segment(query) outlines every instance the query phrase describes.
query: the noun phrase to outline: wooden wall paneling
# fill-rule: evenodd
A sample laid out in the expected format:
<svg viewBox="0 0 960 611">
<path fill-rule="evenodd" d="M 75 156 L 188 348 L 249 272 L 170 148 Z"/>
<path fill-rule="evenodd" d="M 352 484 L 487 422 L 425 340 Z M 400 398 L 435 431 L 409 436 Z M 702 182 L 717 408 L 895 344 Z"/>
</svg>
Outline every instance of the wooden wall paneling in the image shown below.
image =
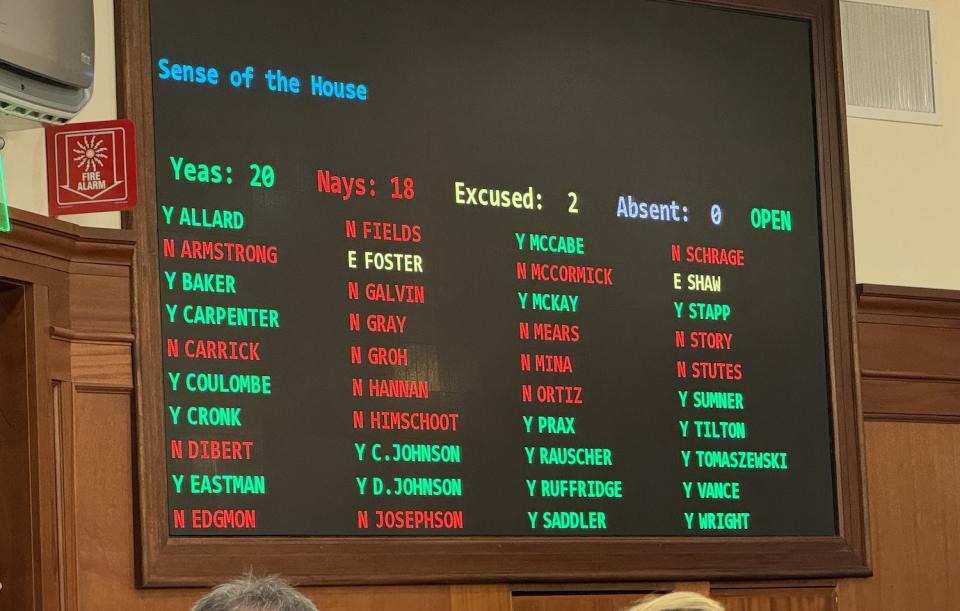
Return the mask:
<svg viewBox="0 0 960 611">
<path fill-rule="evenodd" d="M 897 420 L 909 422 L 925 421 L 960 422 L 960 381 L 948 380 L 924 380 L 920 379 L 906 380 L 902 378 L 881 378 L 872 376 L 863 378 L 863 398 L 865 409 L 871 410 L 864 415 L 869 420 Z"/>
<path fill-rule="evenodd" d="M 39 559 L 34 555 L 35 532 L 32 526 L 32 503 L 31 476 L 30 410 L 28 390 L 26 318 L 25 289 L 21 286 L 0 283 L 0 585 L 0 608 L 32 610 L 38 608 L 37 591 L 40 585 Z"/>
<path fill-rule="evenodd" d="M 859 326 L 863 371 L 863 407 L 867 421 L 865 446 L 867 471 L 871 492 L 871 538 L 875 550 L 873 578 L 862 580 L 842 580 L 839 585 L 840 608 L 844 611 L 871 611 L 875 609 L 918 609 L 944 611 L 960 607 L 960 471 L 960 367 L 960 291 L 867 285 L 859 287 Z"/>
<path fill-rule="evenodd" d="M 651 582 L 632 584 L 603 583 L 593 584 L 575 583 L 553 584 L 534 584 L 515 586 L 513 593 L 513 611 L 620 611 L 650 595 L 678 591 L 694 592 L 707 596 L 711 595 L 711 584 L 707 582 Z"/>
<path fill-rule="evenodd" d="M 132 559 L 134 523 L 132 446 L 135 438 L 132 424 L 133 372 L 129 271 L 124 275 L 121 268 L 84 266 L 82 272 L 71 276 L 71 298 L 72 328 L 50 327 L 50 337 L 69 352 L 70 380 L 58 384 L 60 428 L 60 477 L 65 530 L 74 534 L 64 549 L 64 567 L 68 584 L 65 608 L 71 610 L 141 607 L 142 601 L 131 600 L 132 588 L 115 585 L 132 583 L 133 566 Z"/>
<path fill-rule="evenodd" d="M 97 341 L 88 340 L 69 342 L 74 378 L 78 383 L 97 389 L 111 388 L 129 393 L 133 390 L 133 380 L 131 347 L 129 342 Z"/>
<path fill-rule="evenodd" d="M 450 611 L 512 611 L 512 605 L 510 588 L 505 585 L 479 585 L 475 586 L 450 586 Z"/>
<path fill-rule="evenodd" d="M 838 611 L 835 589 L 831 587 L 824 588 L 748 589 L 740 589 L 714 590 L 713 597 L 726 606 L 726 611 Z M 874 609 L 885 609 L 893 607 L 877 607 Z"/>
<path fill-rule="evenodd" d="M 81 273 L 85 264 L 94 264 L 101 273 L 104 265 L 115 265 L 122 268 L 126 260 L 128 268 L 134 242 L 132 231 L 83 227 L 52 218 L 17 209 L 11 208 L 9 212 L 13 229 L 0 240 L 0 262 L 20 262 L 35 266 L 31 280 L 32 283 L 50 285 L 68 281 L 67 274 L 73 269 Z"/>
<path fill-rule="evenodd" d="M 16 315 L 9 311 L 3 316 L 6 331 L 17 330 L 15 337 L 8 335 L 0 340 L 4 353 L 0 359 L 6 378 L 14 375 L 18 378 L 0 383 L 0 407 L 7 425 L 15 423 L 19 440 L 7 439 L 0 441 L 0 447 L 5 455 L 0 464 L 3 474 L 16 482 L 15 489 L 0 492 L 13 507 L 14 514 L 0 519 L 5 526 L 16 528 L 19 542 L 31 542 L 28 550 L 15 545 L 2 551 L 14 555 L 17 569 L 30 572 L 9 583 L 11 597 L 17 589 L 32 588 L 30 600 L 22 599 L 10 608 L 35 609 L 58 609 L 61 593 L 59 554 L 58 506 L 54 477 L 56 466 L 52 414 L 50 407 L 51 388 L 45 373 L 51 366 L 45 335 L 37 332 L 49 325 L 48 287 L 18 281 L 14 289 L 4 292 L 8 299 L 17 294 Z M 0 273 L 6 276 L 19 271 L 25 277 L 38 270 L 33 265 L 4 261 Z M 4 602 L 5 593 L 0 589 L 0 602 Z"/>
<path fill-rule="evenodd" d="M 129 476 L 131 467 L 130 446 L 126 440 L 130 431 L 130 396 L 112 392 L 100 393 L 91 385 L 84 390 L 73 391 L 72 403 L 75 415 L 73 419 L 75 441 L 70 459 L 74 467 L 73 483 L 76 488 L 76 528 L 78 573 L 82 576 L 79 583 L 79 609 L 119 609 L 133 607 L 129 589 L 115 585 L 132 583 L 133 571 L 129 551 L 132 546 L 133 523 Z"/>
<path fill-rule="evenodd" d="M 59 468 L 54 399 L 53 372 L 64 374 L 69 364 L 66 352 L 50 343 L 47 331 L 50 325 L 50 287 L 39 284 L 29 284 L 26 289 L 28 309 L 32 316 L 28 323 L 28 356 L 31 397 L 30 406 L 35 425 L 33 440 L 35 444 L 34 467 L 36 474 L 36 500 L 39 511 L 39 518 L 35 526 L 39 533 L 39 555 L 42 566 L 42 610 L 63 609 L 64 580 L 62 547 L 71 534 L 63 528 L 61 498 L 58 477 Z"/>
<path fill-rule="evenodd" d="M 109 388 L 104 392 L 98 391 L 95 384 L 78 381 L 77 385 L 71 384 L 64 385 L 64 391 L 71 391 L 73 434 L 72 452 L 66 461 L 73 466 L 72 484 L 75 488 L 75 509 L 76 569 L 78 576 L 75 608 L 79 611 L 100 611 L 106 609 L 149 609 L 157 611 L 184 611 L 199 594 L 187 591 L 145 592 L 134 589 L 134 523 L 131 395 Z"/>
<path fill-rule="evenodd" d="M 107 266 L 100 266 L 96 273 L 70 274 L 70 293 L 71 317 L 73 328 L 91 332 L 107 332 L 131 334 L 131 318 L 130 309 L 132 301 L 129 269 L 114 270 Z"/>
<path fill-rule="evenodd" d="M 83 228 L 14 209 L 10 211 L 14 229 L 0 240 L 0 278 L 7 278 L 20 287 L 24 297 L 25 350 L 16 360 L 0 359 L 4 366 L 25 367 L 29 437 L 28 468 L 16 471 L 20 481 L 30 484 L 30 498 L 24 503 L 17 501 L 19 515 L 28 520 L 21 533 L 32 538 L 32 548 L 17 558 L 18 566 L 30 567 L 36 577 L 33 600 L 9 605 L 0 597 L 0 609 L 51 611 L 78 608 L 77 585 L 80 579 L 75 562 L 77 554 L 76 519 L 73 504 L 78 494 L 111 493 L 97 487 L 79 490 L 72 479 L 73 428 L 71 379 L 75 362 L 85 363 L 77 372 L 97 382 L 105 382 L 119 373 L 129 398 L 132 377 L 130 351 L 131 335 L 130 268 L 134 243 L 131 232 Z M 126 359 L 119 358 L 115 351 L 88 344 L 83 340 L 92 332 L 125 339 Z M 4 409 L 11 397 L 1 388 Z"/>
<path fill-rule="evenodd" d="M 391 611 L 451 611 L 450 587 L 441 586 L 413 586 L 392 588 L 383 587 L 369 588 L 306 588 L 302 590 L 312 599 L 320 610 L 347 611 L 381 611 L 387 609 Z"/>
<path fill-rule="evenodd" d="M 878 609 L 921 609 L 925 611 L 954 611 L 960 607 L 960 459 L 960 427 L 956 423 L 871 421 L 866 424 L 867 469 L 871 488 L 871 535 L 875 552 L 873 577 L 865 580 L 845 580 L 840 583 L 840 598 L 842 611 L 872 611 Z"/>
<path fill-rule="evenodd" d="M 863 374 L 869 377 L 886 377 L 894 379 L 944 381 L 960 382 L 960 323 L 956 326 L 946 324 L 937 327 L 917 324 L 912 320 L 898 316 L 900 324 L 868 322 L 861 324 L 861 341 L 864 351 Z"/>
<path fill-rule="evenodd" d="M 712 588 L 710 582 L 678 582 L 673 589 L 675 591 L 684 591 L 693 592 L 707 596 L 710 596 Z"/>
<path fill-rule="evenodd" d="M 643 598 L 644 594 L 640 593 L 624 594 L 604 594 L 590 593 L 588 594 L 557 594 L 514 597 L 513 602 L 513 611 L 620 611 L 628 607 L 633 603 Z"/>
<path fill-rule="evenodd" d="M 43 289 L 47 292 L 42 304 L 46 311 L 47 324 L 67 329 L 131 332 L 130 268 L 135 238 L 131 231 L 85 228 L 12 208 L 10 214 L 13 230 L 4 234 L 0 243 L 0 278 L 14 278 L 20 283 Z"/>
<path fill-rule="evenodd" d="M 960 292 L 952 291 L 871 285 L 860 286 L 859 337 L 862 371 L 862 397 L 865 416 L 869 419 L 960 422 Z"/>
<path fill-rule="evenodd" d="M 76 497 L 78 490 L 75 474 L 75 464 L 76 450 L 74 441 L 76 428 L 73 405 L 73 387 L 72 383 L 54 379 L 52 386 L 52 397 L 56 458 L 56 479 L 58 514 L 58 561 L 62 586 L 59 601 L 59 609 L 63 611 L 76 611 L 78 603 L 78 586 L 79 572 L 77 564 L 77 501 Z"/>
</svg>

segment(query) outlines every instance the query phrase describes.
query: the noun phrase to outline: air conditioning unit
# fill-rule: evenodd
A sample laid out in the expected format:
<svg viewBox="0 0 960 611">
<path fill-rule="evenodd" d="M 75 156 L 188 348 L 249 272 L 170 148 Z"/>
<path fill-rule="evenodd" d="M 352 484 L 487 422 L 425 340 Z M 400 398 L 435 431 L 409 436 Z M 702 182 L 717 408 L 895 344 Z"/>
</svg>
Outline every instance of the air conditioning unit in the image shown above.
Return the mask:
<svg viewBox="0 0 960 611">
<path fill-rule="evenodd" d="M 92 0 L 0 0 L 0 131 L 36 127 L 39 123 L 62 124 L 72 118 L 86 105 L 92 94 L 94 75 L 94 20 Z"/>
</svg>

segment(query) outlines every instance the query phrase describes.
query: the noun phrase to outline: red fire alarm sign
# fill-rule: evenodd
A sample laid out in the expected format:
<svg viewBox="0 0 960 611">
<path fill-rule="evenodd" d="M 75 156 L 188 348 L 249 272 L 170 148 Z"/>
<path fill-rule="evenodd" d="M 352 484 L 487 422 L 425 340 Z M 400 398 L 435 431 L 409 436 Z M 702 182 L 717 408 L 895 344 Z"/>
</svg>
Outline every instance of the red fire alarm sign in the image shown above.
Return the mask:
<svg viewBox="0 0 960 611">
<path fill-rule="evenodd" d="M 135 206 L 137 197 L 136 165 L 133 123 L 125 119 L 74 124 L 47 128 L 46 136 L 49 212 L 51 216 L 130 209 Z"/>
</svg>

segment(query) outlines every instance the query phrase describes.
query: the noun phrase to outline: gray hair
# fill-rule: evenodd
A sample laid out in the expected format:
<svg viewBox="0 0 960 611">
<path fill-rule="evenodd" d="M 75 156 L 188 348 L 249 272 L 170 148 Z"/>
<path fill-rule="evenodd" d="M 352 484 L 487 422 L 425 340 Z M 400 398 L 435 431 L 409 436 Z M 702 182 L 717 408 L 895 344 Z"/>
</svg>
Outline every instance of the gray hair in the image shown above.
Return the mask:
<svg viewBox="0 0 960 611">
<path fill-rule="evenodd" d="M 194 604 L 191 611 L 318 611 L 312 602 L 282 579 L 276 576 L 264 577 L 246 576 L 221 584 Z"/>
</svg>

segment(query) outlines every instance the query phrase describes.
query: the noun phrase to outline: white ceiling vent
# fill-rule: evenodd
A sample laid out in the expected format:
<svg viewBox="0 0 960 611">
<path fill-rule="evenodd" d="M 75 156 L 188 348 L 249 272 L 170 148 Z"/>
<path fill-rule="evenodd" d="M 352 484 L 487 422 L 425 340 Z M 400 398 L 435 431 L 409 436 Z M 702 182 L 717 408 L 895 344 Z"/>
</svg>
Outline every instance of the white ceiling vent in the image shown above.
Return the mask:
<svg viewBox="0 0 960 611">
<path fill-rule="evenodd" d="M 844 63 L 845 90 L 849 116 L 888 120 L 940 124 L 936 97 L 936 66 L 932 17 L 929 9 L 876 3 L 872 1 L 841 0 L 840 4 Z"/>
</svg>

